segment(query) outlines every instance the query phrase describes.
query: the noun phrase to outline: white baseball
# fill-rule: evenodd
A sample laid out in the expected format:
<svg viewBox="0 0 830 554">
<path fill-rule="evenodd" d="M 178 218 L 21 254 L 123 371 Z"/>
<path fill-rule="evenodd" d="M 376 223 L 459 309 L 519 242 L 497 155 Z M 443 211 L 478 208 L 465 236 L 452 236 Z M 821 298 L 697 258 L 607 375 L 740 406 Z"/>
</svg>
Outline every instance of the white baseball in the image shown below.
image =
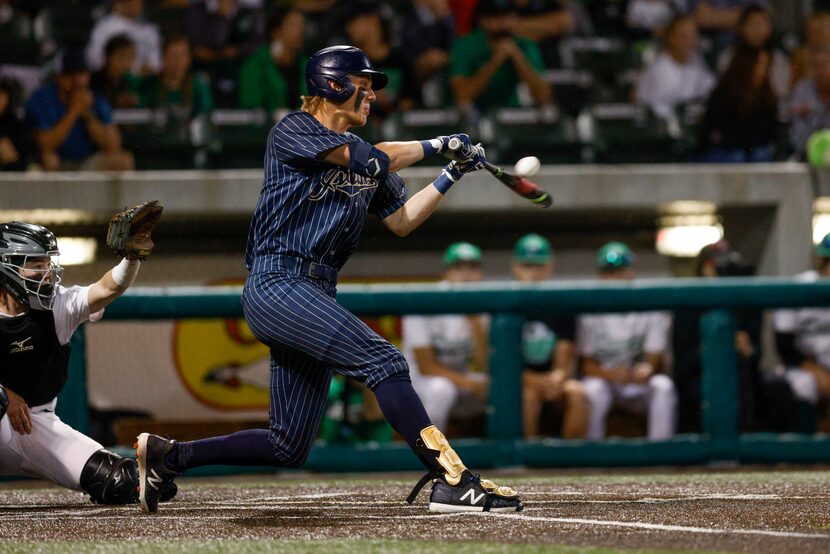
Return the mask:
<svg viewBox="0 0 830 554">
<path fill-rule="evenodd" d="M 517 161 L 514 167 L 514 171 L 516 175 L 524 177 L 533 175 L 539 171 L 541 164 L 539 159 L 534 156 L 528 156 Z"/>
</svg>

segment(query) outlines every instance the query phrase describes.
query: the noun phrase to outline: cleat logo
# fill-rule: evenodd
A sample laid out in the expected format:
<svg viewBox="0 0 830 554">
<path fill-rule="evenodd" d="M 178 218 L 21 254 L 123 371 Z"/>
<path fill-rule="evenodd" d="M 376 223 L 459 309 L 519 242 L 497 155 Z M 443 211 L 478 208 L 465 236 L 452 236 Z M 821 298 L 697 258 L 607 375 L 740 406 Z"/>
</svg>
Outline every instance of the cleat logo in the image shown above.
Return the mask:
<svg viewBox="0 0 830 554">
<path fill-rule="evenodd" d="M 147 480 L 148 485 L 153 488 L 158 490 L 160 485 L 163 483 L 164 479 L 160 477 L 154 469 L 150 471 L 151 475 L 148 475 Z"/>
<path fill-rule="evenodd" d="M 476 505 L 479 501 L 487 493 L 483 492 L 477 496 L 475 494 L 475 490 L 471 487 L 460 499 L 463 503 L 463 501 L 470 497 L 470 505 Z"/>
</svg>

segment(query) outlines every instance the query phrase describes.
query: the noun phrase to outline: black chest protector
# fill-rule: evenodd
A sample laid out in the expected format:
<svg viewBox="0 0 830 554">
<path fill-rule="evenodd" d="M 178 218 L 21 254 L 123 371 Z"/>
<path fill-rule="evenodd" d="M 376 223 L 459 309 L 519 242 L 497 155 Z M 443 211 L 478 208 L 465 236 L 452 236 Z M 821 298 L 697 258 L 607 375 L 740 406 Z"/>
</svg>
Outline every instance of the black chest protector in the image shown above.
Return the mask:
<svg viewBox="0 0 830 554">
<path fill-rule="evenodd" d="M 70 349 L 70 345 L 61 345 L 56 334 L 54 317 L 51 311 L 32 310 L 24 315 L 12 318 L 0 317 L 0 383 L 23 398 L 29 406 L 36 406 L 48 403 L 58 395 L 67 381 Z"/>
</svg>

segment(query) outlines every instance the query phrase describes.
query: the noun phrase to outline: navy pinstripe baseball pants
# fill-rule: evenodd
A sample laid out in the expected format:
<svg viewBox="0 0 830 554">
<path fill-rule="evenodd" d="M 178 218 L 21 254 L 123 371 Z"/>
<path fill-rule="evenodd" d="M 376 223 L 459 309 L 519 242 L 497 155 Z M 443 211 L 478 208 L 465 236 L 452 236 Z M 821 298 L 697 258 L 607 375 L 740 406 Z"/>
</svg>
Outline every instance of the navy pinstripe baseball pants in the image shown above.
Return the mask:
<svg viewBox="0 0 830 554">
<path fill-rule="evenodd" d="M 242 298 L 245 318 L 256 338 L 271 348 L 271 387 L 269 440 L 281 465 L 295 467 L 304 464 L 317 433 L 327 398 L 332 371 L 365 383 L 371 390 L 383 380 L 395 375 L 408 374 L 408 366 L 400 351 L 373 331 L 359 319 L 334 301 L 335 283 L 287 271 L 258 270 L 256 265 L 247 279 Z"/>
</svg>

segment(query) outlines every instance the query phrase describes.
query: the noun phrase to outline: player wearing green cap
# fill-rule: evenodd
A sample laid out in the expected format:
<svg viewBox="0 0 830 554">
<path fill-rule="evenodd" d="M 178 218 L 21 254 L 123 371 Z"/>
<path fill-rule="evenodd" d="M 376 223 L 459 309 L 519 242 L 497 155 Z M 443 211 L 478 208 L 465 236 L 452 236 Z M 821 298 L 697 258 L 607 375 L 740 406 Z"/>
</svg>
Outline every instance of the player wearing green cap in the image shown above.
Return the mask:
<svg viewBox="0 0 830 554">
<path fill-rule="evenodd" d="M 801 431 L 815 431 L 815 407 L 822 399 L 830 397 L 830 308 L 824 307 L 816 308 L 806 307 L 802 308 L 776 310 L 773 319 L 778 354 L 787 369 L 785 376 L 798 403 L 798 425 Z M 811 282 L 830 277 L 830 234 L 826 234 L 814 249 L 816 269 L 799 274 L 798 279 L 807 282 Z"/>
<path fill-rule="evenodd" d="M 433 423 L 440 428 L 445 428 L 451 414 L 466 419 L 482 416 L 486 408 L 489 380 L 488 371 L 488 322 L 485 316 L 470 314 L 429 315 L 406 315 L 402 320 L 403 352 L 409 364 L 412 383 Z M 483 277 L 481 248 L 468 242 L 459 242 L 450 245 L 443 254 L 442 263 L 444 267 L 443 284 L 449 286 L 480 281 Z"/>
<path fill-rule="evenodd" d="M 561 418 L 561 437 L 566 438 L 581 438 L 585 436 L 588 418 L 588 403 L 581 383 L 574 378 L 575 362 L 575 318 L 571 316 L 552 316 L 539 320 L 525 322 L 522 334 L 522 349 L 524 369 L 522 376 L 523 388 L 523 417 L 524 435 L 529 438 L 539 436 L 542 425 L 540 420 L 545 403 L 550 403 Z M 554 256 L 549 241 L 540 235 L 533 233 L 521 237 L 514 246 L 511 267 L 514 278 L 524 284 L 549 280 L 554 272 Z"/>
<path fill-rule="evenodd" d="M 630 312 L 625 313 L 591 314 L 581 315 L 577 321 L 577 349 L 582 358 L 583 385 L 591 407 L 588 429 L 588 439 L 599 440 L 605 436 L 606 416 L 614 405 L 633 412 L 646 412 L 648 419 L 648 435 L 651 440 L 666 440 L 675 433 L 677 413 L 677 394 L 673 381 L 662 372 L 671 321 L 669 314 L 661 312 Z M 620 242 L 609 242 L 597 251 L 596 266 L 600 278 L 606 280 L 631 280 L 634 276 L 632 265 L 636 259 L 628 246 Z"/>
</svg>

